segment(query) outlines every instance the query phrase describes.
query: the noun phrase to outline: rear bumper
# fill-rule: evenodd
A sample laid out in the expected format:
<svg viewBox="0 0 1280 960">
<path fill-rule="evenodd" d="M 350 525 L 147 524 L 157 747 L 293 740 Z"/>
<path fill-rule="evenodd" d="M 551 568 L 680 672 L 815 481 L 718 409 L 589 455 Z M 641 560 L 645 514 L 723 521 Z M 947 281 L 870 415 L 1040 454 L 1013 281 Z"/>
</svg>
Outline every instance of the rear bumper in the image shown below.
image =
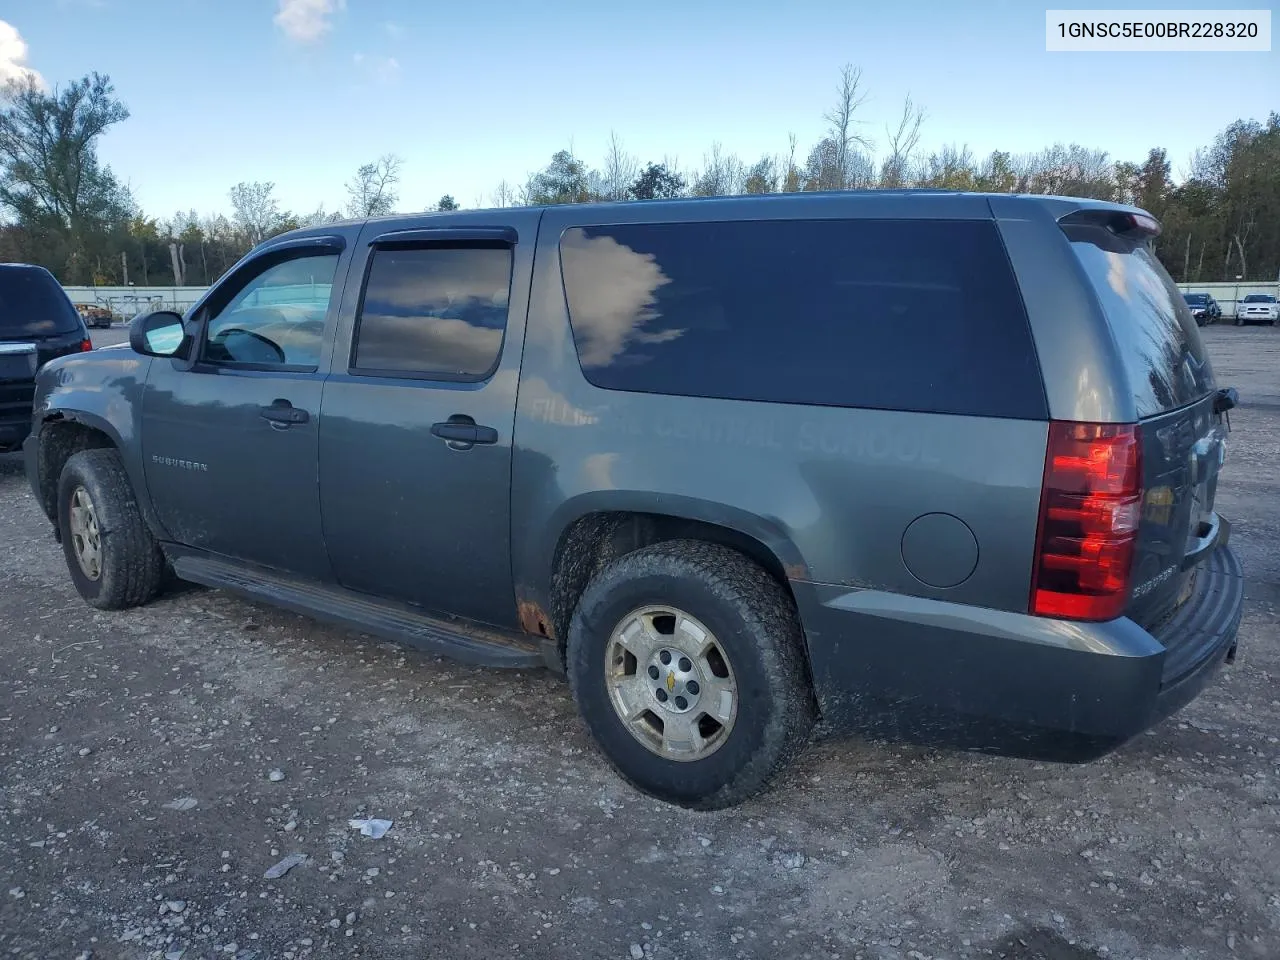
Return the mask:
<svg viewBox="0 0 1280 960">
<path fill-rule="evenodd" d="M 1234 653 L 1243 603 L 1243 585 L 1238 562 L 1227 546 L 1220 546 L 1204 561 L 1193 593 L 1173 619 L 1152 634 L 1126 617 L 1103 623 L 1067 622 L 883 592 L 793 581 L 806 633 L 815 687 L 824 720 L 836 730 L 1043 759 L 1077 761 L 1093 759 L 1139 734 L 1194 699 Z"/>
<path fill-rule="evenodd" d="M 6 380 L 0 381 L 0 451 L 13 449 L 19 446 L 30 432 L 33 412 L 35 384 L 33 380 Z"/>
<path fill-rule="evenodd" d="M 7 419 L 0 420 L 0 452 L 18 449 L 31 433 L 31 411 L 28 409 L 26 419 Z"/>
</svg>

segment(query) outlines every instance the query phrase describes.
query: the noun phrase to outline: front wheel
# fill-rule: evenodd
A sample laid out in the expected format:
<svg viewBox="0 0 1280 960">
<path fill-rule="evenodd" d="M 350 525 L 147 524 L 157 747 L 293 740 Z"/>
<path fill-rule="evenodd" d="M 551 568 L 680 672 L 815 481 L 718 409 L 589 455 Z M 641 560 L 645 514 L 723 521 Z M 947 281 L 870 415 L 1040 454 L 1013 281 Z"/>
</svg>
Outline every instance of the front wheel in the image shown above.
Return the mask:
<svg viewBox="0 0 1280 960">
<path fill-rule="evenodd" d="M 157 594 L 165 568 L 164 556 L 145 523 L 126 472 L 115 449 L 82 450 L 68 459 L 59 478 L 57 523 L 72 582 L 83 599 L 98 609 L 121 609 L 145 603 Z"/>
<path fill-rule="evenodd" d="M 638 789 L 668 802 L 699 809 L 716 809 L 736 804 L 757 792 L 805 746 L 816 712 L 804 660 L 802 632 L 792 598 L 776 580 L 742 554 L 722 546 L 696 541 L 672 541 L 645 548 L 616 560 L 590 583 L 573 615 L 568 638 L 567 663 L 573 695 L 596 742 L 617 771 Z"/>
</svg>

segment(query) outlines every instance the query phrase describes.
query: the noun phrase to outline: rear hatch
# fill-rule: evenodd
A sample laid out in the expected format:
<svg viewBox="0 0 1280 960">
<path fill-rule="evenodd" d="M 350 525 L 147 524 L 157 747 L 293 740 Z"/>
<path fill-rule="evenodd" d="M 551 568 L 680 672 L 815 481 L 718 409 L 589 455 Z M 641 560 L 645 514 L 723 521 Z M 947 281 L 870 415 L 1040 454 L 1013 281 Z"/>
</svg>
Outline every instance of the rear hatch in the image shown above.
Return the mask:
<svg viewBox="0 0 1280 960">
<path fill-rule="evenodd" d="M 1143 498 L 1131 578 L 1132 593 L 1124 614 L 1157 635 L 1194 591 L 1198 572 L 1227 532 L 1228 525 L 1213 511 L 1217 480 L 1226 452 L 1228 392 L 1218 389 L 1199 330 L 1184 299 L 1151 250 L 1151 238 L 1159 231 L 1154 222 L 1115 211 L 1089 210 L 1066 217 L 1061 224 L 1100 301 L 1115 340 L 1136 405 L 1142 462 Z"/>
</svg>

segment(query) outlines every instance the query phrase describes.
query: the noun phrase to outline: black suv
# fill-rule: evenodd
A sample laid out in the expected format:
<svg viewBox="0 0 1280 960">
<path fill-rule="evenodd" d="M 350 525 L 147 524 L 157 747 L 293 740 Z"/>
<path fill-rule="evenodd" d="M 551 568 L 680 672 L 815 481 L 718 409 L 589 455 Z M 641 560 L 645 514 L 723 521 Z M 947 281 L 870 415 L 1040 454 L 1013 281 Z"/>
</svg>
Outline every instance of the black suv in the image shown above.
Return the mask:
<svg viewBox="0 0 1280 960">
<path fill-rule="evenodd" d="M 0 265 L 0 453 L 19 447 L 30 431 L 35 377 L 38 369 L 51 359 L 93 349 L 86 325 L 60 285 L 45 267 L 6 263 Z"/>
<path fill-rule="evenodd" d="M 1221 318 L 1221 307 L 1213 296 L 1207 293 L 1184 293 L 1183 297 L 1193 318 L 1199 326 L 1215 323 Z"/>
</svg>

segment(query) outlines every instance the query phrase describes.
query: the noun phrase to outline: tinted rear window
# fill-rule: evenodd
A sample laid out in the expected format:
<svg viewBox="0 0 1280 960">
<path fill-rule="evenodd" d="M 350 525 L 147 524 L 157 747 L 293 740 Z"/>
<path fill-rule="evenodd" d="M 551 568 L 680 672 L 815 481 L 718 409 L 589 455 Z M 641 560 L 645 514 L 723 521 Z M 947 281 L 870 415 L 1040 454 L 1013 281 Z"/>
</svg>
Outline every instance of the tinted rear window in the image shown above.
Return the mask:
<svg viewBox="0 0 1280 960">
<path fill-rule="evenodd" d="M 607 389 L 735 399 L 1035 419 L 1047 416 L 1037 361 L 1016 283 L 993 223 L 984 221 L 860 220 L 764 221 L 615 225 L 567 229 L 560 245 L 572 329 L 584 375 L 593 384 Z"/>
<path fill-rule="evenodd" d="M 56 280 L 45 271 L 25 268 L 0 268 L 0 338 L 39 337 L 79 331 L 80 322 L 74 307 Z"/>
<path fill-rule="evenodd" d="M 1097 293 L 1118 346 L 1139 417 L 1152 416 L 1202 398 L 1213 386 L 1213 372 L 1197 325 L 1178 289 L 1145 242 L 1122 240 L 1097 227 L 1066 228 L 1071 245 Z"/>
<path fill-rule="evenodd" d="M 507 321 L 513 257 L 510 247 L 477 247 L 375 250 L 370 268 L 358 319 L 354 366 L 359 371 L 390 374 L 397 373 L 461 381 L 484 380 L 498 363 Z"/>
</svg>

